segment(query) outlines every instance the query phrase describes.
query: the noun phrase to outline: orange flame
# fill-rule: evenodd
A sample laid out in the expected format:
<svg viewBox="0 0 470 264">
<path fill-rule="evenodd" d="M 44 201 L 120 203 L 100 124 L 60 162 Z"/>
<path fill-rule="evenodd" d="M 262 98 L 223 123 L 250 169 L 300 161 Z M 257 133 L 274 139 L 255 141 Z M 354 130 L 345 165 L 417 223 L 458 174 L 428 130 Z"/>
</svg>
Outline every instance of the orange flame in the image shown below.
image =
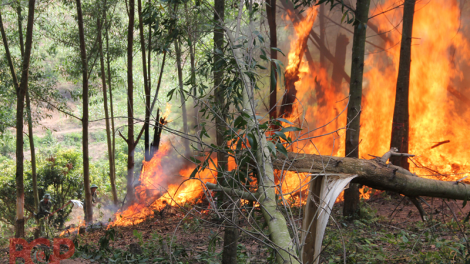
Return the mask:
<svg viewBox="0 0 470 264">
<path fill-rule="evenodd" d="M 467 65 L 470 60 L 469 44 L 460 28 L 460 10 L 456 0 L 448 2 L 434 1 L 416 7 L 414 20 L 411 73 L 410 78 L 410 153 L 418 155 L 411 164 L 411 170 L 424 177 L 434 177 L 439 173 L 448 175 L 439 178 L 446 180 L 456 180 L 465 176 L 470 169 L 469 163 L 470 155 L 468 151 L 470 144 L 466 137 L 470 123 L 470 111 L 462 97 L 470 98 L 470 89 L 463 86 L 464 76 L 459 68 Z M 298 58 L 289 56 L 289 68 L 294 67 L 299 59 L 299 79 L 295 83 L 298 100 L 292 109 L 295 114 L 287 119 L 308 129 L 309 133 L 301 137 L 290 136 L 299 139 L 330 133 L 327 136 L 301 141 L 291 146 L 291 151 L 327 155 L 344 156 L 344 130 L 333 132 L 346 125 L 345 114 L 339 115 L 348 102 L 344 100 L 348 93 L 348 84 L 344 82 L 340 93 L 331 88 L 331 81 L 326 69 L 317 63 L 312 67 Z M 400 47 L 401 34 L 398 30 L 389 30 L 402 20 L 402 10 L 375 17 L 373 23 L 378 24 L 381 31 L 387 32 L 391 41 L 384 43 L 386 52 L 372 53 L 366 56 L 363 103 L 362 109 L 360 143 L 359 147 L 361 158 L 369 158 L 367 154 L 380 156 L 389 150 Z M 301 183 L 297 174 L 288 171 L 284 176 L 286 181 L 297 181 L 294 185 L 298 190 Z M 380 13 L 397 3 L 391 0 L 371 12 L 371 16 Z M 447 142 L 433 148 L 438 142 Z M 293 50 L 288 54 L 301 54 Z M 369 194 L 364 192 L 363 197 L 368 198 Z M 421 165 L 430 169 L 420 169 Z M 293 191 L 286 187 L 285 192 Z M 301 120 L 302 113 L 306 121 Z"/>
<path fill-rule="evenodd" d="M 193 201 L 203 194 L 202 182 L 215 182 L 215 178 L 210 168 L 198 173 L 196 178 L 200 180 L 187 180 L 196 166 L 192 164 L 184 164 L 177 171 L 178 175 L 168 175 L 168 170 L 165 170 L 165 164 L 177 163 L 172 152 L 172 147 L 169 142 L 164 142 L 149 162 L 144 161 L 142 171 L 140 177 L 140 184 L 135 188 L 136 194 L 136 200 L 125 211 L 116 213 L 116 220 L 109 225 L 127 226 L 138 224 L 144 221 L 168 205 L 172 206 L 181 205 L 189 201 Z M 174 182 L 184 182 L 181 184 L 171 184 Z"/>
</svg>

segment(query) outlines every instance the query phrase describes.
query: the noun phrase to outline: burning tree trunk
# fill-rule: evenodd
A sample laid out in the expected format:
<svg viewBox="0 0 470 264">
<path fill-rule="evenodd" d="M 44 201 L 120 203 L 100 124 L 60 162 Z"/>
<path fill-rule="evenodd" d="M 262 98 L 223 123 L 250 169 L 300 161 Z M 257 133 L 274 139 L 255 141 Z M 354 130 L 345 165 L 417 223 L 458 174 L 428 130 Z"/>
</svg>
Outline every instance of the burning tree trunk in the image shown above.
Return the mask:
<svg viewBox="0 0 470 264">
<path fill-rule="evenodd" d="M 345 68 L 346 54 L 347 46 L 349 43 L 349 39 L 343 34 L 339 34 L 336 40 L 335 59 L 333 67 L 332 76 L 332 85 L 334 88 L 336 93 L 341 92 L 341 86 L 343 78 L 342 71 L 343 73 Z"/>
<path fill-rule="evenodd" d="M 357 0 L 355 16 L 356 22 L 355 20 L 352 54 L 351 75 L 349 101 L 347 116 L 348 128 L 346 132 L 346 140 L 345 153 L 347 157 L 359 158 L 359 152 L 360 118 L 361 111 L 362 89 L 364 64 L 364 60 L 366 33 L 366 26 L 368 19 L 370 0 Z M 344 199 L 343 216 L 353 217 L 358 212 L 359 194 L 358 184 L 350 184 L 350 187 L 344 192 Z"/>
<path fill-rule="evenodd" d="M 309 9 L 306 19 L 304 19 L 300 22 L 295 25 L 298 37 L 298 38 L 293 47 L 290 48 L 294 50 L 294 52 L 289 54 L 289 64 L 286 68 L 285 75 L 285 87 L 286 91 L 283 98 L 279 116 L 283 116 L 287 117 L 291 115 L 293 108 L 292 108 L 296 98 L 297 91 L 295 87 L 295 82 L 299 81 L 299 67 L 307 47 L 308 36 L 311 29 L 315 20 L 317 13 L 317 8 L 313 9 Z"/>
<path fill-rule="evenodd" d="M 83 159 L 84 173 L 83 171 L 84 178 L 85 200 L 86 209 L 85 214 L 85 220 L 87 224 L 92 223 L 93 219 L 92 203 L 91 199 L 89 163 L 88 134 L 88 130 L 89 114 L 88 110 L 89 104 L 88 73 L 87 60 L 86 49 L 84 35 L 83 19 L 81 5 L 81 0 L 76 0 L 77 8 L 77 12 L 79 32 L 80 52 L 81 56 L 82 70 L 82 78 L 83 91 L 82 95 L 83 99 L 83 106 L 82 129 Z"/>
<path fill-rule="evenodd" d="M 266 9 L 269 28 L 270 35 L 271 59 L 277 59 L 277 51 L 271 48 L 277 48 L 277 39 L 276 16 L 276 0 L 266 0 Z M 273 62 L 271 63 L 270 84 L 270 94 L 269 115 L 271 119 L 277 118 L 277 107 L 276 109 L 277 101 L 277 80 L 278 80 L 276 68 L 276 64 Z"/>
<path fill-rule="evenodd" d="M 400 56 L 397 82 L 395 106 L 394 110 L 392 127 L 391 146 L 398 148 L 399 152 L 406 153 L 408 152 L 409 135 L 409 86 L 410 78 L 411 56 L 412 30 L 415 4 L 415 0 L 408 0 L 404 2 L 404 8 L 402 34 Z M 409 169 L 409 165 L 408 160 L 404 157 L 393 157 L 391 162 L 406 169 Z"/>
</svg>

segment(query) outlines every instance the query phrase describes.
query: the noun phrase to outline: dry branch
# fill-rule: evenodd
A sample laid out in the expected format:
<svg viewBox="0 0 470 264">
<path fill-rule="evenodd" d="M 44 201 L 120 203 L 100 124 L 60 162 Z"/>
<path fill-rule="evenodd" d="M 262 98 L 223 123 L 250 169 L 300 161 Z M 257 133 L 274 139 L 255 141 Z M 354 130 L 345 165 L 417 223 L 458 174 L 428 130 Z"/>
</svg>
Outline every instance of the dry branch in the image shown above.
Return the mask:
<svg viewBox="0 0 470 264">
<path fill-rule="evenodd" d="M 275 169 L 279 169 L 310 173 L 331 173 L 356 174 L 359 176 L 351 182 L 362 184 L 376 189 L 396 192 L 411 197 L 424 196 L 462 200 L 466 200 L 470 195 L 470 187 L 467 189 L 467 184 L 461 183 L 460 184 L 455 181 L 444 181 L 422 178 L 418 177 L 407 170 L 400 167 L 389 164 L 385 164 L 376 160 L 370 160 L 351 158 L 324 156 L 310 154 L 288 153 L 288 157 L 283 159 L 278 158 L 273 160 L 273 165 Z"/>
</svg>

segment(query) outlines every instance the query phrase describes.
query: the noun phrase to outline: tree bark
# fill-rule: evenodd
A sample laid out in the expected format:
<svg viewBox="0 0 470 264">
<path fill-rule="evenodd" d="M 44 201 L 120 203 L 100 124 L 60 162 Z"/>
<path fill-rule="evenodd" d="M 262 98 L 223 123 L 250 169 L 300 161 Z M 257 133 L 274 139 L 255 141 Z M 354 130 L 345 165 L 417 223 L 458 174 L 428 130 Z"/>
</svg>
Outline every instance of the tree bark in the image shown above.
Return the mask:
<svg viewBox="0 0 470 264">
<path fill-rule="evenodd" d="M 28 11 L 28 18 L 27 27 L 26 42 L 22 64 L 21 80 L 24 80 L 19 84 L 15 71 L 7 40 L 1 15 L 0 12 L 0 27 L 7 58 L 16 92 L 17 96 L 16 128 L 16 188 L 17 192 L 16 211 L 15 237 L 24 237 L 24 225 L 25 221 L 24 216 L 24 163 L 23 136 L 23 120 L 25 96 L 28 91 L 28 83 L 30 60 L 31 54 L 33 33 L 35 0 L 29 0 Z"/>
<path fill-rule="evenodd" d="M 343 78 L 342 73 L 343 71 L 344 73 L 345 66 L 347 47 L 349 43 L 349 39 L 343 34 L 339 34 L 336 40 L 335 56 L 335 60 L 333 65 L 332 76 L 332 85 L 335 90 L 336 94 L 337 93 L 341 92 L 341 87 Z"/>
<path fill-rule="evenodd" d="M 34 212 L 38 214 L 39 198 L 38 188 L 37 181 L 37 169 L 36 162 L 35 147 L 33 133 L 33 128 L 31 110 L 31 105 L 30 101 L 29 92 L 27 92 L 26 95 L 26 102 L 28 121 L 28 133 L 30 145 L 31 155 L 32 177 L 33 192 L 34 204 Z"/>
<path fill-rule="evenodd" d="M 396 95 L 392 126 L 391 147 L 395 147 L 398 148 L 398 152 L 404 153 L 408 153 L 409 145 L 409 86 L 410 78 L 411 56 L 412 33 L 415 4 L 415 0 L 406 0 L 404 3 L 404 8 L 402 34 L 400 56 L 398 73 L 396 91 Z M 407 157 L 392 157 L 391 162 L 406 169 L 410 169 Z"/>
<path fill-rule="evenodd" d="M 128 33 L 127 40 L 128 44 L 127 51 L 127 68 L 128 102 L 127 106 L 128 118 L 128 136 L 127 140 L 128 148 L 127 176 L 127 196 L 128 202 L 132 202 L 134 199 L 134 189 L 133 185 L 134 175 L 134 164 L 135 166 L 134 157 L 135 144 L 134 141 L 133 106 L 133 40 L 134 42 L 133 33 L 134 29 L 135 9 L 135 0 L 129 0 L 129 16 Z"/>
<path fill-rule="evenodd" d="M 37 172 L 35 150 L 35 146 L 34 141 L 32 120 L 31 107 L 29 92 L 28 90 L 25 95 L 26 99 L 26 103 L 28 123 L 28 134 L 30 146 L 31 154 L 32 178 L 34 206 L 34 212 L 37 213 L 39 204 L 39 197 L 37 183 Z M 18 3 L 17 11 L 18 17 L 18 27 L 20 46 L 21 57 L 24 61 L 25 51 L 22 26 L 23 17 L 22 16 L 22 9 L 20 4 Z"/>
<path fill-rule="evenodd" d="M 221 62 L 224 43 L 224 31 L 215 25 L 213 38 L 214 42 L 214 51 L 215 55 L 214 60 L 215 65 L 214 78 L 214 83 L 215 89 L 214 94 L 215 104 L 217 111 L 217 115 L 215 120 L 216 124 L 216 140 L 217 146 L 223 146 L 226 144 L 223 137 L 226 118 L 226 103 L 224 95 L 223 80 L 224 70 Z M 239 233 L 237 228 L 228 224 L 224 230 L 224 242 L 222 256 L 222 264 L 237 264 L 237 248 L 239 236 Z M 227 186 L 227 183 L 223 173 L 227 171 L 228 157 L 226 153 L 221 151 L 217 153 L 217 181 L 220 185 Z M 225 17 L 225 0 L 215 0 L 214 17 L 216 24 L 223 25 Z M 236 219 L 236 211 L 227 214 L 227 218 Z M 225 201 L 230 198 L 225 195 L 221 198 Z"/>
<path fill-rule="evenodd" d="M 181 100 L 181 105 L 183 121 L 183 131 L 186 136 L 189 132 L 188 127 L 186 103 L 183 87 L 183 75 L 182 71 L 181 54 L 181 49 L 178 37 L 177 39 L 174 40 L 177 66 L 178 77 L 179 87 L 180 98 Z M 185 150 L 185 155 L 189 155 L 190 151 L 189 145 L 189 141 L 184 138 L 182 138 Z"/>
<path fill-rule="evenodd" d="M 112 138 L 112 150 L 110 154 L 112 158 L 112 165 L 111 165 L 113 169 L 111 172 L 114 183 L 116 180 L 116 175 L 115 154 L 115 137 L 116 139 L 114 120 L 113 102 L 112 91 L 112 86 L 111 88 L 112 79 L 110 67 L 109 45 L 108 32 L 108 27 L 106 27 L 106 52 L 107 64 L 108 82 L 110 101 L 111 122 Z"/>
<path fill-rule="evenodd" d="M 107 140 L 108 155 L 108 159 L 110 170 L 109 176 L 110 180 L 111 189 L 113 198 L 113 204 L 117 207 L 118 202 L 116 186 L 115 181 L 113 175 L 115 175 L 113 163 L 113 154 L 111 137 L 111 133 L 109 116 L 107 95 L 106 78 L 104 60 L 103 48 L 102 35 L 101 22 L 100 18 L 97 19 L 98 33 L 98 39 L 100 62 L 100 69 L 103 93 L 103 103 L 105 115 L 105 121 Z M 106 18 L 106 0 L 105 2 L 105 6 L 103 9 L 103 17 Z"/>
<path fill-rule="evenodd" d="M 142 19 L 142 0 L 138 0 L 138 8 L 139 30 L 140 40 L 142 60 L 143 70 L 144 85 L 145 101 L 145 117 L 144 130 L 145 128 L 144 135 L 144 144 L 145 156 L 144 154 L 145 161 L 149 161 L 151 159 L 150 154 L 150 134 L 149 130 L 150 110 L 150 95 L 149 80 L 147 72 L 147 66 L 145 46 L 144 31 Z M 150 48 L 149 51 L 150 54 Z"/>
<path fill-rule="evenodd" d="M 252 57 L 251 50 L 251 45 L 246 48 L 248 54 L 241 53 L 246 49 L 234 48 L 234 46 L 239 44 L 238 39 L 239 30 L 241 21 L 241 14 L 243 6 L 243 1 L 239 5 L 239 14 L 237 22 L 237 33 L 234 37 L 231 31 L 226 31 L 237 66 L 238 73 L 243 84 L 243 88 L 242 92 L 243 98 L 243 111 L 247 114 L 252 117 L 247 120 L 247 127 L 246 134 L 251 132 L 254 134 L 259 147 L 254 154 L 258 165 L 257 169 L 258 173 L 258 187 L 257 195 L 262 213 L 270 233 L 270 239 L 277 249 L 276 262 L 280 264 L 285 263 L 299 263 L 298 258 L 294 244 L 289 232 L 287 222 L 277 205 L 275 190 L 276 186 L 270 153 L 267 143 L 266 135 L 260 132 L 254 120 L 255 112 L 254 88 L 249 77 L 244 72 L 248 70 L 247 66 L 252 62 L 245 62 L 245 57 Z M 253 32 L 253 20 L 250 18 L 249 32 Z M 250 9 L 253 2 L 250 2 Z"/>
<path fill-rule="evenodd" d="M 277 48 L 277 36 L 276 13 L 276 0 L 266 0 L 266 9 L 270 35 L 270 47 L 271 59 L 277 59 L 277 51 L 271 48 Z M 269 115 L 271 119 L 277 119 L 277 82 L 278 78 L 276 69 L 276 65 L 273 61 L 271 64 L 270 83 L 270 98 L 269 111 Z"/>
<path fill-rule="evenodd" d="M 370 0 L 357 0 L 356 6 L 354 31 L 352 52 L 351 75 L 349 102 L 347 113 L 347 117 L 348 127 L 346 133 L 346 141 L 345 152 L 347 157 L 359 158 L 359 146 L 360 124 L 361 106 L 364 63 L 365 44 L 366 38 L 366 27 L 368 19 Z M 358 213 L 359 195 L 358 184 L 350 184 L 349 188 L 344 191 L 344 200 L 343 215 L 352 218 Z"/>
<path fill-rule="evenodd" d="M 359 175 L 352 182 L 368 186 L 375 189 L 397 192 L 404 195 L 413 197 L 422 196 L 462 200 L 466 200 L 470 195 L 470 186 L 461 182 L 451 181 L 444 181 L 422 178 L 418 177 L 407 170 L 395 165 L 388 164 L 375 160 L 369 160 L 345 157 L 322 156 L 311 154 L 288 153 L 288 157 L 279 158 L 274 160 L 273 165 L 275 169 L 281 169 L 307 173 L 319 173 L 344 174 Z"/>
<path fill-rule="evenodd" d="M 82 67 L 82 75 L 83 79 L 82 81 L 83 91 L 82 95 L 83 99 L 83 108 L 82 127 L 83 169 L 85 196 L 85 204 L 86 208 L 85 215 L 85 220 L 86 224 L 91 224 L 93 221 L 93 211 L 91 198 L 90 182 L 89 159 L 89 150 L 88 146 L 89 142 L 88 136 L 89 114 L 89 98 L 88 75 L 88 70 L 86 49 L 85 42 L 83 20 L 81 5 L 81 0 L 76 0 L 77 8 L 77 13 L 79 32 L 80 51 Z"/>
</svg>

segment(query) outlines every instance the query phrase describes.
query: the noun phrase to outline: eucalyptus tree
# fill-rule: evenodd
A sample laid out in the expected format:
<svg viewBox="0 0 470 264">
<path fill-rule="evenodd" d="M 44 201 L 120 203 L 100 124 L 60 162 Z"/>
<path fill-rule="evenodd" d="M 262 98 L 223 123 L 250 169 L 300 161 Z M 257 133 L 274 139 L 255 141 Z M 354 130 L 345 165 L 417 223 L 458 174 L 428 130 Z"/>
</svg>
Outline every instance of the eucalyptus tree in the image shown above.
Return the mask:
<svg viewBox="0 0 470 264">
<path fill-rule="evenodd" d="M 28 91 L 28 85 L 29 69 L 31 56 L 33 36 L 34 15 L 35 9 L 35 0 L 30 0 L 28 4 L 28 17 L 24 55 L 22 62 L 20 83 L 16 74 L 12 58 L 10 52 L 4 28 L 3 22 L 1 19 L 1 12 L 0 15 L 0 24 L 3 42 L 15 89 L 17 97 L 16 122 L 16 180 L 17 200 L 15 234 L 16 237 L 24 237 L 24 226 L 25 222 L 24 217 L 24 168 L 23 133 L 23 122 L 24 104 L 25 96 Z"/>
<path fill-rule="evenodd" d="M 400 56 L 396 89 L 396 95 L 392 126 L 391 147 L 396 147 L 400 153 L 408 153 L 409 147 L 409 89 L 410 79 L 411 57 L 412 32 L 415 7 L 415 0 L 408 0 L 404 2 L 404 7 Z M 400 166 L 408 170 L 409 168 L 409 163 L 407 157 L 393 157 L 391 160 L 392 163 Z"/>
<path fill-rule="evenodd" d="M 357 0 L 355 14 L 353 43 L 352 47 L 351 76 L 349 96 L 349 101 L 347 113 L 347 119 L 348 125 L 346 133 L 345 151 L 347 157 L 359 158 L 359 146 L 360 124 L 363 80 L 364 62 L 365 50 L 366 32 L 369 12 L 370 0 Z M 344 201 L 343 212 L 344 216 L 353 218 L 358 214 L 359 198 L 359 184 L 352 183 L 344 193 Z"/>
</svg>

